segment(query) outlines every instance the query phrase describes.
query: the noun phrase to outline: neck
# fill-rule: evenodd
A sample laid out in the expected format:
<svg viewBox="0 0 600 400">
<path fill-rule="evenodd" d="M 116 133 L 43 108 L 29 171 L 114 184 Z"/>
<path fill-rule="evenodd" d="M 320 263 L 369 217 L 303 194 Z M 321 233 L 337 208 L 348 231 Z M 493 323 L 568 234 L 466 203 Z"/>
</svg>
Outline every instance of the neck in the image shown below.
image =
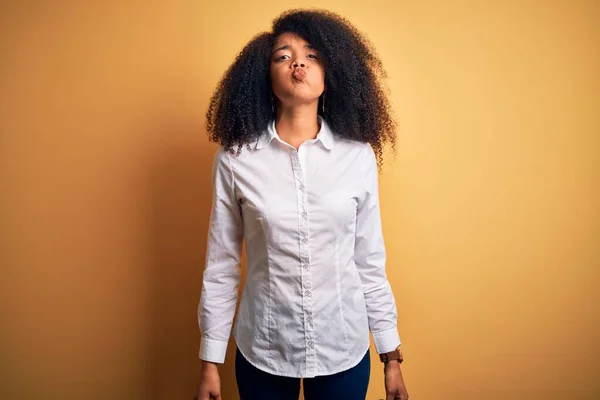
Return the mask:
<svg viewBox="0 0 600 400">
<path fill-rule="evenodd" d="M 278 105 L 275 121 L 275 128 L 280 138 L 297 149 L 304 141 L 316 138 L 320 128 L 317 116 L 317 103 L 311 104 L 294 105 L 293 107 L 287 107 L 282 104 Z"/>
</svg>

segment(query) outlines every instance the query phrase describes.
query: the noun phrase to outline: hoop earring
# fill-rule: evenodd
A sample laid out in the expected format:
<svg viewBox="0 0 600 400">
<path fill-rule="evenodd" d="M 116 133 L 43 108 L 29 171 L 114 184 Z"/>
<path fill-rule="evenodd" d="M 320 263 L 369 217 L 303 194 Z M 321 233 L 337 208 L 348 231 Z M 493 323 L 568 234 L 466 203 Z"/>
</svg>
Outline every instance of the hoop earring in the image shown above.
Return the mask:
<svg viewBox="0 0 600 400">
<path fill-rule="evenodd" d="M 324 115 L 325 111 L 325 92 L 323 93 L 322 108 L 322 112 Z"/>
<path fill-rule="evenodd" d="M 271 104 L 272 112 L 275 113 L 274 105 L 273 102 L 274 98 L 275 97 L 271 96 Z"/>
</svg>

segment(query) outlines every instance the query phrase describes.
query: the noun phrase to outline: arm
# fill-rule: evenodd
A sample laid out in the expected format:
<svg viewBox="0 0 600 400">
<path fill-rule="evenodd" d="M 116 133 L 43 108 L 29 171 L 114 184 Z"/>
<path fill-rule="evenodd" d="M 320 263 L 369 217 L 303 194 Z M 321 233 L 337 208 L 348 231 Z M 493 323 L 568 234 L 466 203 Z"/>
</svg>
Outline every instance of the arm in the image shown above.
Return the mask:
<svg viewBox="0 0 600 400">
<path fill-rule="evenodd" d="M 355 256 L 355 261 L 362 283 L 366 304 L 370 330 L 372 332 L 377 352 L 381 354 L 395 349 L 401 344 L 397 328 L 397 313 L 395 299 L 385 272 L 386 254 L 382 231 L 379 202 L 377 161 L 371 145 L 366 145 L 362 161 L 364 170 L 363 176 L 366 186 L 366 190 L 358 205 L 356 225 Z"/>
<path fill-rule="evenodd" d="M 198 309 L 198 322 L 202 334 L 199 353 L 199 359 L 215 363 L 223 363 L 224 361 L 236 307 L 240 277 L 240 263 L 243 233 L 242 215 L 233 191 L 234 185 L 230 155 L 220 146 L 214 158 L 212 176 L 213 196 L 209 227 L 207 249 L 201 298 Z"/>
</svg>

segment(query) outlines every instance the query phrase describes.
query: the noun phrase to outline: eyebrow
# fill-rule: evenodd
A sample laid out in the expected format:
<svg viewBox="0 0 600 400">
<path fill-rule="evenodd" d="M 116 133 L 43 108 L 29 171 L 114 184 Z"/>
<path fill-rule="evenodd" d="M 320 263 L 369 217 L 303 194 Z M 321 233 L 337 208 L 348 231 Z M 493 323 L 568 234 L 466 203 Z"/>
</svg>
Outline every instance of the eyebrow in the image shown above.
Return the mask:
<svg viewBox="0 0 600 400">
<path fill-rule="evenodd" d="M 291 48 L 291 46 L 289 45 L 284 45 L 278 48 L 273 50 L 271 53 L 272 54 L 276 53 L 278 51 Z M 312 49 L 316 48 L 314 46 L 310 44 L 307 44 L 303 47 Z"/>
</svg>

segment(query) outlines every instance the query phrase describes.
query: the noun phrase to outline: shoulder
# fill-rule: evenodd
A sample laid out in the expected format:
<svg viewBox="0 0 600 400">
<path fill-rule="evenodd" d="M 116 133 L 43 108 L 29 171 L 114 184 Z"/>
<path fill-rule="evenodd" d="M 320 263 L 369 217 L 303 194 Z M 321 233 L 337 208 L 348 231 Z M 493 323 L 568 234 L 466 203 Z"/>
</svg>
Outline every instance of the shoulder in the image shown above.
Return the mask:
<svg viewBox="0 0 600 400">
<path fill-rule="evenodd" d="M 235 145 L 231 148 L 227 148 L 220 144 L 219 144 L 216 152 L 214 156 L 216 160 L 223 161 L 231 162 L 236 159 L 242 157 L 246 156 L 253 152 L 253 143 L 249 143 L 241 145 Z"/>
<path fill-rule="evenodd" d="M 346 138 L 347 147 L 344 151 L 348 157 L 351 157 L 356 165 L 360 174 L 368 176 L 376 175 L 378 170 L 378 163 L 376 154 L 371 144 L 367 142 L 363 142 L 352 140 L 347 140 Z"/>
<path fill-rule="evenodd" d="M 216 173 L 222 172 L 226 172 L 230 173 L 232 169 L 231 164 L 231 150 L 226 148 L 221 145 L 219 145 L 216 151 L 213 156 L 213 172 Z"/>
<path fill-rule="evenodd" d="M 336 146 L 343 155 L 353 159 L 363 167 L 370 167 L 372 164 L 377 162 L 375 153 L 370 143 L 338 137 L 336 140 Z"/>
<path fill-rule="evenodd" d="M 214 159 L 215 163 L 220 164 L 225 163 L 229 163 L 230 151 L 221 145 L 218 145 L 216 152 L 214 154 Z"/>
<path fill-rule="evenodd" d="M 369 143 L 356 140 L 336 135 L 334 137 L 335 147 L 346 153 L 365 154 L 369 151 L 372 151 L 371 145 Z"/>
</svg>

